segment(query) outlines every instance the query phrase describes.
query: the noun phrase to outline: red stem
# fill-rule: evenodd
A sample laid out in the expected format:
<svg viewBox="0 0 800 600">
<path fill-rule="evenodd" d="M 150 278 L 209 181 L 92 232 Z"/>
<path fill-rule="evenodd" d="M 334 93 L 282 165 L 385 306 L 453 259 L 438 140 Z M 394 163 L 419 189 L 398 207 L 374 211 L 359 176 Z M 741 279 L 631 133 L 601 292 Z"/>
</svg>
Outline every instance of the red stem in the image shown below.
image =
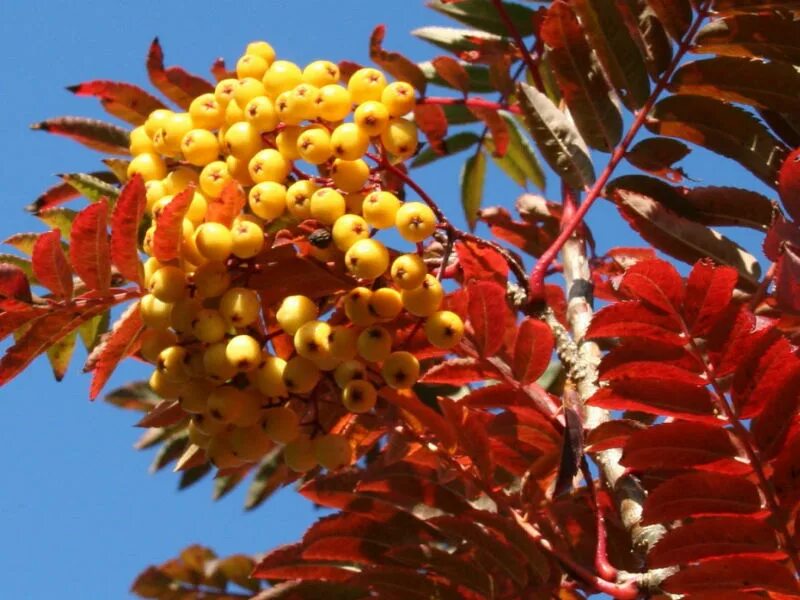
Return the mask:
<svg viewBox="0 0 800 600">
<path fill-rule="evenodd" d="M 549 266 L 555 259 L 563 246 L 580 225 L 594 202 L 601 194 L 606 184 L 623 158 L 634 139 L 645 122 L 650 112 L 688 50 L 696 34 L 709 12 L 710 0 L 705 0 L 694 22 L 681 41 L 669 67 L 660 77 L 646 102 L 635 114 L 635 118 L 623 139 L 614 150 L 608 163 L 599 177 L 588 191 L 584 200 L 569 221 L 563 224 L 560 234 L 538 259 L 531 273 L 529 284 L 531 292 L 530 300 L 541 300 L 544 296 L 544 278 Z M 500 0 L 494 0 L 496 5 Z"/>
<path fill-rule="evenodd" d="M 480 108 L 484 108 L 497 111 L 504 110 L 517 114 L 521 114 L 521 107 L 517 104 L 508 104 L 501 102 L 492 101 L 481 97 L 455 98 L 445 97 L 426 97 L 419 100 L 418 104 L 422 105 L 426 104 L 435 105 L 463 105 L 469 107 Z"/>
</svg>

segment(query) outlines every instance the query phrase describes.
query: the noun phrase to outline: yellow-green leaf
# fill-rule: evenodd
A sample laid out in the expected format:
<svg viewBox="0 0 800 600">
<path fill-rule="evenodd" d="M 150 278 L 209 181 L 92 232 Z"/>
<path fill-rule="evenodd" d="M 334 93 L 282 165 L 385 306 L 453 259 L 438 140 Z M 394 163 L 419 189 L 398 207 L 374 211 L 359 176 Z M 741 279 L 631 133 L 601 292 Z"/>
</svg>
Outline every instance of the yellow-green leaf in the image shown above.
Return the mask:
<svg viewBox="0 0 800 600">
<path fill-rule="evenodd" d="M 460 178 L 461 184 L 461 196 L 462 206 L 466 219 L 471 230 L 473 231 L 478 219 L 478 212 L 480 208 L 482 200 L 486 167 L 486 158 L 482 151 L 471 156 L 465 163 L 462 169 Z"/>
</svg>

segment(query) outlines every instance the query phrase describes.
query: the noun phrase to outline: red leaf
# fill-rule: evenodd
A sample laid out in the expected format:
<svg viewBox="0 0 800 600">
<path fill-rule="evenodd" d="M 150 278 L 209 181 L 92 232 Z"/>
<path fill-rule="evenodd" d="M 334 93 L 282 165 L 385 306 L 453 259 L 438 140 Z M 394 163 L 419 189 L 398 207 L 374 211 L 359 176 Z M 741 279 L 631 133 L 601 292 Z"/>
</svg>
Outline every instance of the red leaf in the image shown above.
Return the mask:
<svg viewBox="0 0 800 600">
<path fill-rule="evenodd" d="M 232 225 L 235 217 L 239 215 L 247 202 L 247 199 L 243 189 L 236 181 L 231 181 L 225 187 L 220 197 L 211 199 L 208 204 L 208 209 L 205 219 L 209 222 L 217 222 L 223 224 L 230 229 Z"/>
<path fill-rule="evenodd" d="M 439 404 L 446 420 L 451 423 L 458 435 L 459 446 L 464 450 L 485 480 L 491 480 L 493 473 L 493 463 L 489 438 L 487 434 L 485 425 L 476 411 L 471 411 L 465 407 L 449 398 L 440 398 Z"/>
<path fill-rule="evenodd" d="M 506 121 L 500 115 L 497 110 L 486 107 L 478 106 L 469 106 L 469 110 L 486 125 L 491 135 L 495 150 L 494 155 L 498 157 L 502 157 L 506 154 L 510 140 L 510 135 Z"/>
<path fill-rule="evenodd" d="M 707 380 L 694 372 L 673 365 L 647 361 L 631 361 L 605 371 L 602 376 L 601 380 L 614 382 L 612 388 L 620 382 L 630 381 L 637 382 L 656 381 L 655 385 L 664 384 L 668 386 L 679 385 L 702 388 L 708 384 Z"/>
<path fill-rule="evenodd" d="M 79 191 L 73 186 L 66 182 L 62 182 L 49 188 L 44 192 L 33 202 L 25 207 L 27 211 L 36 214 L 40 211 L 55 207 L 81 195 Z"/>
<path fill-rule="evenodd" d="M 470 242 L 457 241 L 455 248 L 464 279 L 464 283 L 469 283 L 473 281 L 484 281 L 489 279 L 503 286 L 507 283 L 509 269 L 508 264 L 501 254 L 489 246 L 480 245 Z"/>
<path fill-rule="evenodd" d="M 0 386 L 4 385 L 22 371 L 31 361 L 78 327 L 109 308 L 119 301 L 111 297 L 105 297 L 101 302 L 90 307 L 83 307 L 69 306 L 51 313 L 38 319 L 28 330 L 6 353 L 0 360 Z"/>
<path fill-rule="evenodd" d="M 121 274 L 129 281 L 143 285 L 142 269 L 138 251 L 138 231 L 146 206 L 145 188 L 143 180 L 137 173 L 122 189 L 112 212 L 110 250 L 112 262 Z"/>
<path fill-rule="evenodd" d="M 427 84 L 427 80 L 422 70 L 413 62 L 404 56 L 396 52 L 387 51 L 382 48 L 386 26 L 378 25 L 371 34 L 369 48 L 370 58 L 385 71 L 401 81 L 405 81 L 411 84 L 420 94 L 424 96 Z"/>
<path fill-rule="evenodd" d="M 637 470 L 660 469 L 689 469 L 697 466 L 732 460 L 738 455 L 726 429 L 706 424 L 676 421 L 671 423 L 656 425 L 634 433 L 628 439 L 624 446 L 621 464 L 629 469 Z"/>
<path fill-rule="evenodd" d="M 61 244 L 61 235 L 58 229 L 39 235 L 35 243 L 32 254 L 32 266 L 34 274 L 40 283 L 49 289 L 57 298 L 71 298 L 73 291 L 72 271 Z"/>
<path fill-rule="evenodd" d="M 339 268 L 330 267 L 311 259 L 294 255 L 294 246 L 286 245 L 278 248 L 273 248 L 263 260 L 259 257 L 262 266 L 262 270 L 248 279 L 248 287 L 259 291 L 264 305 L 271 305 L 290 295 L 302 294 L 312 298 L 317 298 L 354 287 L 356 283 Z"/>
<path fill-rule="evenodd" d="M 0 298 L 7 298 L 27 303 L 32 302 L 30 284 L 24 272 L 17 266 L 7 263 L 0 263 Z"/>
<path fill-rule="evenodd" d="M 108 201 L 102 197 L 98 202 L 91 204 L 78 213 L 73 222 L 70 237 L 70 260 L 74 270 L 90 290 L 107 291 L 110 285 L 111 277 L 111 269 L 109 243 L 109 238 L 107 230 L 108 216 Z"/>
<path fill-rule="evenodd" d="M 746 479 L 712 472 L 692 472 L 669 479 L 649 494 L 645 502 L 643 524 L 658 523 L 692 517 L 716 515 L 721 516 L 743 514 L 757 515 L 762 512 L 761 499 L 757 487 Z"/>
<path fill-rule="evenodd" d="M 777 262 L 777 271 L 775 277 L 775 287 L 776 285 L 775 297 L 778 307 L 784 310 L 791 312 L 800 313 L 800 257 L 793 247 L 787 244 Z"/>
<path fill-rule="evenodd" d="M 158 427 L 167 427 L 175 424 L 186 418 L 186 413 L 182 410 L 178 401 L 175 400 L 163 399 L 155 406 L 141 419 L 134 426 L 143 428 Z"/>
<path fill-rule="evenodd" d="M 144 328 L 141 318 L 138 301 L 124 312 L 114 325 L 112 329 L 94 349 L 87 360 L 84 372 L 92 370 L 93 374 L 89 392 L 89 396 L 91 400 L 95 399 L 121 360 L 134 353 L 138 344 L 139 337 Z"/>
<path fill-rule="evenodd" d="M 713 423 L 717 422 L 710 392 L 704 388 L 685 383 L 659 379 L 658 374 L 654 374 L 652 379 L 615 380 L 610 387 L 602 388 L 589 399 L 588 404 L 611 410 L 635 410 L 651 414 L 676 417 L 686 420 Z"/>
<path fill-rule="evenodd" d="M 491 231 L 494 236 L 505 241 L 532 256 L 539 256 L 555 237 L 557 230 L 550 221 L 543 224 L 514 220 L 506 209 L 501 207 L 490 207 L 480 210 L 480 218 L 489 225 Z"/>
<path fill-rule="evenodd" d="M 767 347 L 758 348 L 759 352 L 754 352 L 739 367 L 734 377 L 732 388 L 732 398 L 740 418 L 748 419 L 757 415 L 775 398 L 787 392 L 796 398 L 800 379 L 800 360 L 795 356 L 789 343 L 785 338 L 780 337 Z"/>
<path fill-rule="evenodd" d="M 28 325 L 50 313 L 50 310 L 42 306 L 33 306 L 25 304 L 21 304 L 8 311 L 3 306 L 3 310 L 0 314 L 0 339 L 4 338 L 12 333 L 16 330 L 24 325 Z"/>
<path fill-rule="evenodd" d="M 665 261 L 656 259 L 654 260 L 638 262 L 625 271 L 620 287 L 620 292 L 624 293 L 633 299 L 640 300 L 667 314 L 671 314 L 681 310 L 684 296 L 684 289 L 683 282 L 679 274 L 671 264 Z"/>
<path fill-rule="evenodd" d="M 459 402 L 471 408 L 481 409 L 502 407 L 509 406 L 529 406 L 529 401 L 527 395 L 521 390 L 514 387 L 508 384 L 498 384 L 484 386 L 474 390 L 467 395 L 459 399 Z"/>
<path fill-rule="evenodd" d="M 447 134 L 448 124 L 446 115 L 441 105 L 423 104 L 417 104 L 414 109 L 414 119 L 418 127 L 426 136 L 433 150 L 438 154 L 446 155 L 446 149 L 443 140 Z"/>
<path fill-rule="evenodd" d="M 98 98 L 106 111 L 113 115 L 134 125 L 142 125 L 152 111 L 166 107 L 162 102 L 139 87 L 128 83 L 100 80 L 81 83 L 67 88 L 69 91 L 79 96 L 92 96 Z"/>
<path fill-rule="evenodd" d="M 617 337 L 650 340 L 681 347 L 685 345 L 686 341 L 681 332 L 680 323 L 674 318 L 664 315 L 655 314 L 637 302 L 619 302 L 605 307 L 596 313 L 586 335 L 587 339 L 591 339 Z"/>
<path fill-rule="evenodd" d="M 514 344 L 512 370 L 517 380 L 524 384 L 536 381 L 545 371 L 550 362 L 555 342 L 551 328 L 538 319 L 526 318 L 520 323 Z"/>
<path fill-rule="evenodd" d="M 81 117 L 59 117 L 33 124 L 30 129 L 66 136 L 89 148 L 100 152 L 123 155 L 130 155 L 128 133 L 125 129 L 103 121 Z"/>
<path fill-rule="evenodd" d="M 251 576 L 258 579 L 284 579 L 345 581 L 352 577 L 353 573 L 337 566 L 305 562 L 302 557 L 303 544 L 293 544 L 286 546 L 282 546 L 268 553 L 256 566 Z"/>
<path fill-rule="evenodd" d="M 777 560 L 779 552 L 774 531 L 761 520 L 739 517 L 717 517 L 697 520 L 667 532 L 664 536 L 648 554 L 648 565 L 652 568 L 666 567 L 678 564 L 685 564 L 730 555 L 746 555 Z"/>
<path fill-rule="evenodd" d="M 663 582 L 662 587 L 666 592 L 677 594 L 691 594 L 691 597 L 698 597 L 703 591 L 726 595 L 726 591 L 732 594 L 738 591 L 746 591 L 764 590 L 797 594 L 798 588 L 795 579 L 787 568 L 774 560 L 752 557 L 728 557 L 708 561 L 682 569 Z"/>
<path fill-rule="evenodd" d="M 508 309 L 505 296 L 505 288 L 492 281 L 480 281 L 467 286 L 469 320 L 472 326 L 474 339 L 477 347 L 483 356 L 493 356 L 502 346 Z"/>
<path fill-rule="evenodd" d="M 688 278 L 686 286 L 685 313 L 685 318 L 692 334 L 698 336 L 708 333 L 718 319 L 725 311 L 729 305 L 738 279 L 738 274 L 734 269 L 727 267 L 714 267 L 710 261 L 699 261 L 694 266 Z"/>
<path fill-rule="evenodd" d="M 379 564 L 385 553 L 390 549 L 390 545 L 349 535 L 333 536 L 317 540 L 306 545 L 302 553 L 302 558 L 310 561 L 327 560 L 355 562 L 361 564 Z"/>
<path fill-rule="evenodd" d="M 173 198 L 159 213 L 156 220 L 156 227 L 152 244 L 154 257 L 163 263 L 178 259 L 183 230 L 183 220 L 191 203 L 194 193 L 194 185 L 189 185 L 185 190 L 177 194 Z"/>
<path fill-rule="evenodd" d="M 598 452 L 613 448 L 618 448 L 624 446 L 627 440 L 635 433 L 642 430 L 645 426 L 640 422 L 628 419 L 613 419 L 600 424 L 589 432 L 586 441 L 586 452 Z"/>
<path fill-rule="evenodd" d="M 800 221 L 800 149 L 795 149 L 784 161 L 780 169 L 778 186 L 781 202 L 786 210 L 795 222 Z"/>
<path fill-rule="evenodd" d="M 214 88 L 211 84 L 202 78 L 191 74 L 179 67 L 164 68 L 164 56 L 159 40 L 155 38 L 150 47 L 147 58 L 147 70 L 150 80 L 155 87 L 171 100 L 187 111 L 193 99 L 201 94 L 213 92 Z"/>
<path fill-rule="evenodd" d="M 228 69 L 223 58 L 220 57 L 215 60 L 210 69 L 210 71 L 214 77 L 217 82 L 221 81 L 228 78 L 236 78 L 236 72 Z"/>
<path fill-rule="evenodd" d="M 458 386 L 497 377 L 496 371 L 490 367 L 481 365 L 476 359 L 470 358 L 459 358 L 444 361 L 431 367 L 423 376 L 420 381 L 424 383 L 453 385 Z"/>
<path fill-rule="evenodd" d="M 465 94 L 469 91 L 469 78 L 468 74 L 460 62 L 453 58 L 448 56 L 440 56 L 432 59 L 432 64 L 438 75 L 451 86 Z"/>
<path fill-rule="evenodd" d="M 457 433 L 451 424 L 446 421 L 440 414 L 423 403 L 412 393 L 404 390 L 398 391 L 384 386 L 379 392 L 389 403 L 406 412 L 432 433 L 445 448 L 451 449 L 456 447 L 457 439 Z"/>
</svg>

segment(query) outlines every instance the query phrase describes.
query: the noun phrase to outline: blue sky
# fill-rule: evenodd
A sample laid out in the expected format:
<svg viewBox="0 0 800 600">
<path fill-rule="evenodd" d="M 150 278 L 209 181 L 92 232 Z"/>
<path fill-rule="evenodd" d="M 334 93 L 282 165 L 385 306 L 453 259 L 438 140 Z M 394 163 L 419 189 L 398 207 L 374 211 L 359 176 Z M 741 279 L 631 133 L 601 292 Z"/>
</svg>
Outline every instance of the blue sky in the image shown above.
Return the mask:
<svg viewBox="0 0 800 600">
<path fill-rule="evenodd" d="M 165 560 L 195 541 L 211 546 L 221 553 L 259 552 L 296 539 L 316 517 L 313 507 L 288 489 L 251 514 L 242 512 L 243 488 L 217 504 L 210 501 L 210 479 L 183 493 L 176 490 L 177 478 L 168 469 L 153 477 L 146 473 L 152 454 L 133 451 L 131 446 L 142 431 L 133 428 L 134 416 L 100 402 L 87 401 L 88 378 L 79 373 L 80 351 L 66 380 L 56 384 L 45 361 L 38 359 L 22 377 L 0 389 L 0 405 L 4 421 L 3 485 L 0 489 L 0 563 L 3 573 L 3 596 L 10 598 L 121 598 L 136 574 L 148 564 Z M 180 64 L 203 76 L 216 56 L 224 56 L 231 65 L 250 39 L 267 39 L 282 57 L 303 64 L 319 58 L 368 62 L 367 43 L 374 24 L 388 24 L 386 48 L 399 50 L 420 61 L 439 52 L 409 36 L 409 30 L 427 24 L 448 24 L 416 0 L 388 2 L 357 0 L 270 0 L 258 3 L 226 3 L 201 0 L 190 3 L 141 1 L 136 3 L 47 1 L 5 2 L 0 30 L 0 50 L 4 60 L 0 128 L 3 141 L 0 162 L 3 199 L 0 239 L 20 231 L 43 231 L 42 225 L 22 208 L 55 180 L 54 173 L 95 170 L 100 156 L 59 138 L 29 131 L 28 124 L 57 115 L 103 116 L 95 100 L 72 97 L 63 87 L 90 79 L 125 80 L 147 86 L 143 60 L 152 37 L 159 35 L 169 64 Z M 450 214 L 460 214 L 457 177 L 463 156 L 422 170 L 418 179 Z M 590 215 L 600 250 L 613 245 L 642 245 L 637 236 L 623 229 L 613 207 L 602 201 Z M 684 164 L 691 175 L 714 172 L 713 183 L 763 188 L 750 177 L 701 152 Z M 518 191 L 491 168 L 485 204 L 511 207 Z M 145 370 L 127 364 L 117 372 L 109 388 L 145 374 Z"/>
</svg>

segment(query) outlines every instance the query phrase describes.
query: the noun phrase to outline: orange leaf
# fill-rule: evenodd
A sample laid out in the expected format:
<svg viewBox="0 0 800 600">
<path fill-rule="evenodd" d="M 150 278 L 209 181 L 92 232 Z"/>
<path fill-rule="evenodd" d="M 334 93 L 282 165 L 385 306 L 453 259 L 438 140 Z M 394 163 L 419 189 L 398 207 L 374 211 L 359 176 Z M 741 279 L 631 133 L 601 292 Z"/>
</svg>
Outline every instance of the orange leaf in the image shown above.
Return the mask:
<svg viewBox="0 0 800 600">
<path fill-rule="evenodd" d="M 137 347 L 140 335 L 144 328 L 141 318 L 138 301 L 125 311 L 116 322 L 112 329 L 94 349 L 88 358 L 84 367 L 84 372 L 93 371 L 89 394 L 91 400 L 95 399 L 121 360 L 135 352 Z"/>
<path fill-rule="evenodd" d="M 141 286 L 143 282 L 141 266 L 138 250 L 138 230 L 145 210 L 146 202 L 144 181 L 137 173 L 123 188 L 116 202 L 111 219 L 111 239 L 110 246 L 111 260 L 121 274 L 128 280 Z"/>
<path fill-rule="evenodd" d="M 439 56 L 432 60 L 433 66 L 439 76 L 451 86 L 465 94 L 469 92 L 469 76 L 465 69 L 460 62 L 453 58 L 448 56 Z"/>
<path fill-rule="evenodd" d="M 500 115 L 497 110 L 480 106 L 469 106 L 469 110 L 484 123 L 489 130 L 491 134 L 495 149 L 494 155 L 498 157 L 505 156 L 510 140 L 510 134 L 506 122 Z"/>
<path fill-rule="evenodd" d="M 32 255 L 32 266 L 34 274 L 41 284 L 48 288 L 59 298 L 71 298 L 73 291 L 72 271 L 61 244 L 61 233 L 57 230 L 53 230 L 39 236 L 34 245 Z"/>
<path fill-rule="evenodd" d="M 109 240 L 107 231 L 108 211 L 108 204 L 106 198 L 102 198 L 97 202 L 90 205 L 77 214 L 73 222 L 70 237 L 70 259 L 74 270 L 83 281 L 89 289 L 104 292 L 109 289 L 111 277 L 111 269 L 109 245 Z"/>
<path fill-rule="evenodd" d="M 156 227 L 153 239 L 153 254 L 160 262 L 168 262 L 178 258 L 183 229 L 183 219 L 191 203 L 194 193 L 194 186 L 190 185 L 182 192 L 174 196 L 172 200 L 160 211 L 156 220 Z"/>
<path fill-rule="evenodd" d="M 441 105 L 427 104 L 418 104 L 414 109 L 414 119 L 418 127 L 426 136 L 434 151 L 438 154 L 446 154 L 446 149 L 444 143 L 444 139 L 447 134 L 448 124 L 446 115 Z"/>
<path fill-rule="evenodd" d="M 505 296 L 505 289 L 493 281 L 480 281 L 468 286 L 468 311 L 469 319 L 473 329 L 475 342 L 477 347 L 483 356 L 492 356 L 502 347 L 506 321 L 505 317 L 508 311 Z"/>
<path fill-rule="evenodd" d="M 407 390 L 395 390 L 385 387 L 380 390 L 380 395 L 393 405 L 411 415 L 430 431 L 446 450 L 456 448 L 458 436 L 452 424 L 448 422 L 437 412 L 421 402 L 414 392 Z"/>
<path fill-rule="evenodd" d="M 229 228 L 232 226 L 235 217 L 240 214 L 246 203 L 247 199 L 241 184 L 231 180 L 225 187 L 219 198 L 214 198 L 209 200 L 207 213 L 205 219 L 209 222 L 217 222 L 222 224 Z"/>
<path fill-rule="evenodd" d="M 150 80 L 157 89 L 183 109 L 188 109 L 191 102 L 195 97 L 205 93 L 213 92 L 213 86 L 204 79 L 186 72 L 183 68 L 173 66 L 165 69 L 163 51 L 157 37 L 155 38 L 150 47 L 147 58 L 147 70 Z"/>
<path fill-rule="evenodd" d="M 6 298 L 23 302 L 28 303 L 32 301 L 30 286 L 29 282 L 24 272 L 17 266 L 6 263 L 0 263 L 0 298 Z"/>
<path fill-rule="evenodd" d="M 110 114 L 134 125 L 142 125 L 152 111 L 166 107 L 162 102 L 139 87 L 128 83 L 103 80 L 97 80 L 80 83 L 66 88 L 77 96 L 92 96 L 98 98 L 106 111 Z"/>
<path fill-rule="evenodd" d="M 513 375 L 522 383 L 526 384 L 537 380 L 545 371 L 550 361 L 554 346 L 554 338 L 550 327 L 538 319 L 526 318 L 520 325 L 515 339 L 512 366 Z"/>
</svg>

